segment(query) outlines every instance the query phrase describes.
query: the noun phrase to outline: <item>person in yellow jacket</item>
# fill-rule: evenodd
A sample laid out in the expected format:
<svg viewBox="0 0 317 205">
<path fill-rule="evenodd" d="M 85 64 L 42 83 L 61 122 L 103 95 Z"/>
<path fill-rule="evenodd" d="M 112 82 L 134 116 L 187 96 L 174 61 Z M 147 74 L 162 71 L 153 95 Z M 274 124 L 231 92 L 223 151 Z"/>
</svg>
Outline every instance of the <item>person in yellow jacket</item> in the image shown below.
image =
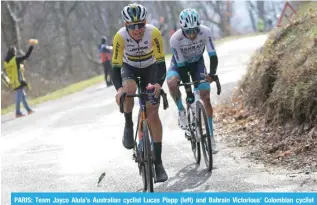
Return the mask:
<svg viewBox="0 0 317 205">
<path fill-rule="evenodd" d="M 6 57 L 4 61 L 4 67 L 7 75 L 9 79 L 9 87 L 14 90 L 16 91 L 16 117 L 20 117 L 24 116 L 20 109 L 20 104 L 22 100 L 22 102 L 24 107 L 27 111 L 29 115 L 30 114 L 34 112 L 30 107 L 27 102 L 26 97 L 24 90 L 24 87 L 27 86 L 27 83 L 24 76 L 21 66 L 24 60 L 28 59 L 34 47 L 35 43 L 34 41 L 30 41 L 30 45 L 26 55 L 22 56 L 16 56 L 16 48 L 15 46 L 11 46 L 8 51 Z"/>
</svg>

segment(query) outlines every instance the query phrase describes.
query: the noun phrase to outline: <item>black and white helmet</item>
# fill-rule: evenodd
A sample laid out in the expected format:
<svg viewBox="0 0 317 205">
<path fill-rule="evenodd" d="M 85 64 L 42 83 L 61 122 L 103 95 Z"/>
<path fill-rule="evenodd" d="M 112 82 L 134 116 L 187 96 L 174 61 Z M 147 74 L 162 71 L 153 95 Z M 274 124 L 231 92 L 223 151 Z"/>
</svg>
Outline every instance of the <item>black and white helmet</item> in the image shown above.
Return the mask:
<svg viewBox="0 0 317 205">
<path fill-rule="evenodd" d="M 122 18 L 124 22 L 129 23 L 145 21 L 146 20 L 147 12 L 146 8 L 140 4 L 134 3 L 135 4 L 130 4 L 127 6 L 125 6 L 121 12 Z"/>
</svg>

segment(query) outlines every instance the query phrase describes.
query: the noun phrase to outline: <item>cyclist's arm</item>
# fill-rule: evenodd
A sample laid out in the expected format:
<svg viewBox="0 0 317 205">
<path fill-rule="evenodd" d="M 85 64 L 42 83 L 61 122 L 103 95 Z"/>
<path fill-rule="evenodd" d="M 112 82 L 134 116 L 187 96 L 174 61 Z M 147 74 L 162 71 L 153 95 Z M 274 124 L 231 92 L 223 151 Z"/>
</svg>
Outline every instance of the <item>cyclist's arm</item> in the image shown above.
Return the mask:
<svg viewBox="0 0 317 205">
<path fill-rule="evenodd" d="M 114 47 L 114 51 L 112 57 L 112 80 L 114 85 L 116 89 L 117 90 L 122 87 L 121 69 L 123 61 L 124 44 L 124 40 L 120 34 L 118 32 L 114 37 L 113 43 Z"/>
<path fill-rule="evenodd" d="M 177 65 L 177 67 L 185 67 L 185 59 L 180 49 L 180 47 L 178 42 L 180 42 L 175 38 L 173 38 L 173 35 L 170 39 L 170 45 L 172 52 L 172 53 L 175 58 Z"/>
<path fill-rule="evenodd" d="M 211 30 L 208 27 L 205 32 L 204 32 L 206 36 L 205 37 L 205 42 L 207 49 L 208 54 L 210 59 L 210 72 L 212 75 L 216 74 L 217 70 L 218 63 L 218 59 L 217 55 L 212 38 Z"/>
<path fill-rule="evenodd" d="M 189 69 L 185 62 L 185 59 L 180 49 L 179 42 L 177 39 L 172 36 L 170 40 L 170 46 L 172 50 L 172 53 L 175 58 L 176 62 L 178 68 L 180 68 L 179 71 L 180 80 L 184 83 L 186 83 L 190 81 L 189 76 L 188 78 L 187 72 Z M 192 92 L 192 90 L 191 86 L 187 85 L 184 85 L 187 96 L 191 96 Z"/>
<path fill-rule="evenodd" d="M 153 29 L 152 37 L 152 41 L 154 57 L 155 57 L 157 65 L 157 70 L 156 74 L 153 74 L 154 77 L 152 81 L 154 81 L 151 83 L 157 83 L 161 85 L 162 86 L 165 80 L 166 74 L 166 66 L 164 48 L 163 43 L 163 39 L 160 31 L 156 28 Z"/>
</svg>

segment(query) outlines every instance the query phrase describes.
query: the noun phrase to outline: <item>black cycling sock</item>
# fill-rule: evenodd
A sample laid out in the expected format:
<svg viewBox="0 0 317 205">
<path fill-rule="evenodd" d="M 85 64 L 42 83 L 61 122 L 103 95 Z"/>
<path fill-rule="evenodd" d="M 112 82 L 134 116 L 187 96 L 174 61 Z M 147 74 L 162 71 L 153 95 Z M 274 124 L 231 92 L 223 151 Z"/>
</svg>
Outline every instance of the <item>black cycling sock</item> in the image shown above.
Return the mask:
<svg viewBox="0 0 317 205">
<path fill-rule="evenodd" d="M 126 124 L 132 124 L 133 123 L 132 120 L 132 112 L 128 112 L 130 113 L 124 113 L 125 119 Z"/>
<path fill-rule="evenodd" d="M 162 163 L 161 152 L 162 154 L 162 142 L 154 142 L 155 156 L 156 154 L 155 158 L 156 156 L 155 164 Z"/>
</svg>

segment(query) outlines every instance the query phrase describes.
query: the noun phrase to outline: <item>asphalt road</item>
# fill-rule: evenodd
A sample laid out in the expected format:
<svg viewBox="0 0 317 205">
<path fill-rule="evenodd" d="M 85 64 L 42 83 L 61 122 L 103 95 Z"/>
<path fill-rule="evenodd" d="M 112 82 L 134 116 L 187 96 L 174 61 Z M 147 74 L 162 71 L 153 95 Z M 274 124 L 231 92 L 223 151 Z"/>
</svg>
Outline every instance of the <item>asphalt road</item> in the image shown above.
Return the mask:
<svg viewBox="0 0 317 205">
<path fill-rule="evenodd" d="M 115 89 L 111 87 L 107 89 L 105 85 L 101 84 L 57 100 L 44 103 L 35 107 L 36 114 L 15 120 L 12 113 L 2 116 L 1 131 L 1 204 L 10 204 L 10 192 L 54 192 L 58 191 L 77 192 L 131 192 L 140 191 L 142 187 L 141 178 L 138 174 L 137 164 L 133 161 L 131 151 L 123 148 L 122 143 L 122 137 L 124 118 L 114 101 Z M 227 191 L 238 192 L 261 191 L 308 191 L 317 190 L 316 175 L 293 174 L 281 169 L 265 167 L 260 163 L 256 164 L 245 159 L 244 155 L 248 150 L 227 147 L 221 139 L 216 137 L 220 151 L 215 157 L 213 174 L 206 172 L 204 163 L 199 166 L 195 165 L 189 142 L 185 140 L 183 132 L 177 126 L 177 116 L 176 107 L 169 97 L 170 108 L 164 112 L 163 108 L 160 113 L 163 124 L 164 133 L 163 152 L 163 161 L 169 177 L 167 182 L 155 184 L 155 192 L 173 192 L 177 191 L 196 192 L 212 192 Z M 263 35 L 226 42 L 216 48 L 220 59 L 218 71 L 224 92 L 220 96 L 216 95 L 215 85 L 213 83 L 211 97 L 214 105 L 220 102 L 228 97 L 245 71 L 250 55 L 263 44 L 267 36 Z M 103 171 L 107 173 L 100 186 L 96 186 L 98 178 Z M 137 108 L 133 114 L 135 122 Z M 165 91 L 168 91 L 165 83 Z"/>
</svg>

